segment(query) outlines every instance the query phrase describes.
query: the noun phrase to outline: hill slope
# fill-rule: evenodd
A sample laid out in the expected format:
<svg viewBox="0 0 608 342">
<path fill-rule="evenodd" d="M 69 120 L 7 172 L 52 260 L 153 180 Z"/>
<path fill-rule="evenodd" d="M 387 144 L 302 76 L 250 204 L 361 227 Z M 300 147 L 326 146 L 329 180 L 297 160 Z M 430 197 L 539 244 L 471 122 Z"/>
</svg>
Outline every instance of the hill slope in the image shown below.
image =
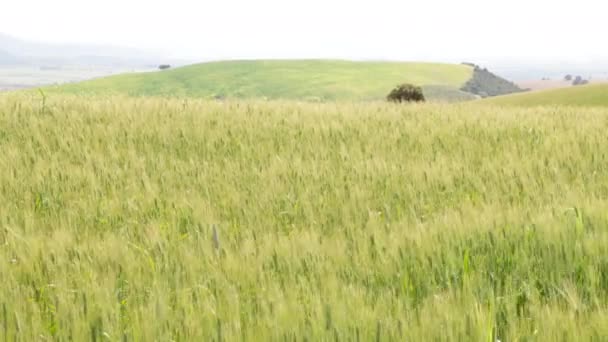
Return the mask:
<svg viewBox="0 0 608 342">
<path fill-rule="evenodd" d="M 472 65 L 474 68 L 474 72 L 472 77 L 461 89 L 462 91 L 478 95 L 482 97 L 489 97 L 522 92 L 524 91 L 515 84 L 507 80 L 492 73 L 485 68 L 482 68 L 476 65 Z"/>
<path fill-rule="evenodd" d="M 6 34 L 0 33 L 0 62 L 3 60 L 3 52 L 11 56 L 10 64 L 25 66 L 38 66 L 51 65 L 58 66 L 75 65 L 96 66 L 118 66 L 139 67 L 156 64 L 160 60 L 164 60 L 160 52 L 108 45 L 76 44 L 59 44 L 31 41 L 14 37 Z"/>
<path fill-rule="evenodd" d="M 480 101 L 480 103 L 503 105 L 535 106 L 548 105 L 557 105 L 562 106 L 566 105 L 577 106 L 608 106 L 608 84 L 594 84 L 592 85 L 571 87 L 511 95 L 497 97 Z"/>
<path fill-rule="evenodd" d="M 461 65 L 421 63 L 331 61 L 327 60 L 296 60 L 292 61 L 232 61 L 205 63 L 160 72 L 148 73 L 126 74 L 74 84 L 66 85 L 54 89 L 61 92 L 95 94 L 119 93 L 137 96 L 144 95 L 155 95 L 201 97 L 267 98 L 337 100 L 364 100 L 383 99 L 393 87 L 400 83 L 411 83 L 422 86 L 431 100 L 457 100 L 470 99 L 474 96 L 458 90 L 472 77 L 473 67 Z"/>
<path fill-rule="evenodd" d="M 7 52 L 2 50 L 0 50 L 0 65 L 11 64 L 15 63 L 16 60 L 14 56 Z"/>
</svg>

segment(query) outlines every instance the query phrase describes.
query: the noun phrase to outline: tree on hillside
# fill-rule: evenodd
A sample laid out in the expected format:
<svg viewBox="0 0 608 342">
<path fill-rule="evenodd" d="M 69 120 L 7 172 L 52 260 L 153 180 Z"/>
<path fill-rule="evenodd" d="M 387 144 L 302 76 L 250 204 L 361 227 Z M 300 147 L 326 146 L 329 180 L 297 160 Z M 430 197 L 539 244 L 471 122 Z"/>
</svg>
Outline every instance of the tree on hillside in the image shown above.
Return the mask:
<svg viewBox="0 0 608 342">
<path fill-rule="evenodd" d="M 576 77 L 572 83 L 572 85 L 576 86 L 579 85 L 584 85 L 589 83 L 589 81 L 584 79 L 580 76 L 576 76 Z"/>
<path fill-rule="evenodd" d="M 158 67 L 160 71 L 161 70 L 165 70 L 171 68 L 171 66 L 167 64 L 163 64 Z"/>
<path fill-rule="evenodd" d="M 566 81 L 571 81 L 573 80 L 573 76 L 569 74 L 565 76 L 564 79 Z"/>
<path fill-rule="evenodd" d="M 387 97 L 387 101 L 400 103 L 403 102 L 424 102 L 425 98 L 421 87 L 416 86 L 409 84 L 403 84 L 398 86 L 391 91 Z"/>
</svg>

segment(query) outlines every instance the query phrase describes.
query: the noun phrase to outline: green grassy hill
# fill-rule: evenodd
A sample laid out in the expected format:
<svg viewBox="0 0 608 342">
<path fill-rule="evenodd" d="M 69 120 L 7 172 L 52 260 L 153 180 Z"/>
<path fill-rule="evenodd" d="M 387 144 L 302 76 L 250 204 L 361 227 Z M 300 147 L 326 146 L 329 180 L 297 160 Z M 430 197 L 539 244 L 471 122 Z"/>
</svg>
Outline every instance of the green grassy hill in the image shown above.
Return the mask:
<svg viewBox="0 0 608 342">
<path fill-rule="evenodd" d="M 539 106 L 551 105 L 560 106 L 608 106 L 608 84 L 596 84 L 592 85 L 556 89 L 511 95 L 497 97 L 480 101 L 480 103 L 484 103 L 500 105 Z"/>
<path fill-rule="evenodd" d="M 119 75 L 80 83 L 61 86 L 53 89 L 61 92 L 93 94 L 112 94 L 178 96 L 206 98 L 211 97 L 328 100 L 366 100 L 383 99 L 395 85 L 402 83 L 412 83 L 423 87 L 429 99 L 450 101 L 470 99 L 474 96 L 459 90 L 472 76 L 473 68 L 465 65 L 392 62 L 362 62 L 315 60 L 295 60 L 291 61 L 230 61 L 206 63 L 157 72 Z"/>
</svg>

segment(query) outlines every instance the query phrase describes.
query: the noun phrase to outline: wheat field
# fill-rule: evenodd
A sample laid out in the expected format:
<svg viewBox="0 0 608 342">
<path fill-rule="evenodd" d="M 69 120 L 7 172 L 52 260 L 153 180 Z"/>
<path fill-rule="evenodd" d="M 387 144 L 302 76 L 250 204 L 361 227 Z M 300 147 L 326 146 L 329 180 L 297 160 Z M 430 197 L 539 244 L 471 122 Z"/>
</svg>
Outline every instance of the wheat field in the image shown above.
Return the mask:
<svg viewBox="0 0 608 342">
<path fill-rule="evenodd" d="M 0 95 L 0 340 L 5 341 L 198 341 L 273 340 L 284 341 L 424 341 L 600 340 L 608 335 L 608 121 L 608 110 L 601 108 L 547 107 L 513 108 L 473 105 L 394 105 L 382 103 L 318 103 L 243 101 L 221 102 L 155 98 L 48 96 L 22 93 Z"/>
</svg>

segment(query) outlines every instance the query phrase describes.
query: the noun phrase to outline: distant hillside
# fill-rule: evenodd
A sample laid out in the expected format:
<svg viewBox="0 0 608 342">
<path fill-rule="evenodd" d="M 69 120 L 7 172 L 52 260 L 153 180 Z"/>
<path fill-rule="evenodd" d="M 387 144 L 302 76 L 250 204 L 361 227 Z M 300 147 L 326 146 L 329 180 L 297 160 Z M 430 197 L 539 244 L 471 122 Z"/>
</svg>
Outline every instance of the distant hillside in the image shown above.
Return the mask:
<svg viewBox="0 0 608 342">
<path fill-rule="evenodd" d="M 461 89 L 462 91 L 474 94 L 483 97 L 487 97 L 496 96 L 514 93 L 523 92 L 524 90 L 518 87 L 516 84 L 498 76 L 490 72 L 486 69 L 473 64 L 464 64 L 473 67 L 473 76 Z"/>
<path fill-rule="evenodd" d="M 429 99 L 441 101 L 456 101 L 474 97 L 459 90 L 473 75 L 473 67 L 463 65 L 420 63 L 334 61 L 328 60 L 268 60 L 266 61 L 231 61 L 207 63 L 150 73 L 127 74 L 57 87 L 56 91 L 85 94 L 118 93 L 137 96 L 148 95 L 201 97 L 218 97 L 323 100 L 383 100 L 393 87 L 401 83 L 411 83 L 422 86 Z"/>
<path fill-rule="evenodd" d="M 501 96 L 480 101 L 480 103 L 484 103 L 502 105 L 525 106 L 539 106 L 543 105 L 566 106 L 608 106 L 608 84 L 594 84 L 590 85 L 531 92 L 520 94 Z"/>
<path fill-rule="evenodd" d="M 5 51 L 1 50 L 0 51 L 0 65 L 4 65 L 17 63 L 16 62 L 16 58 L 11 54 Z"/>
<path fill-rule="evenodd" d="M 6 57 L 2 54 L 11 55 L 10 63 L 14 64 L 31 66 L 52 65 L 60 66 L 63 65 L 84 65 L 107 66 L 141 66 L 149 64 L 156 64 L 164 62 L 159 53 L 143 50 L 111 46 L 83 44 L 56 44 L 30 41 L 17 38 L 4 34 L 0 33 L 0 64 Z"/>
</svg>

